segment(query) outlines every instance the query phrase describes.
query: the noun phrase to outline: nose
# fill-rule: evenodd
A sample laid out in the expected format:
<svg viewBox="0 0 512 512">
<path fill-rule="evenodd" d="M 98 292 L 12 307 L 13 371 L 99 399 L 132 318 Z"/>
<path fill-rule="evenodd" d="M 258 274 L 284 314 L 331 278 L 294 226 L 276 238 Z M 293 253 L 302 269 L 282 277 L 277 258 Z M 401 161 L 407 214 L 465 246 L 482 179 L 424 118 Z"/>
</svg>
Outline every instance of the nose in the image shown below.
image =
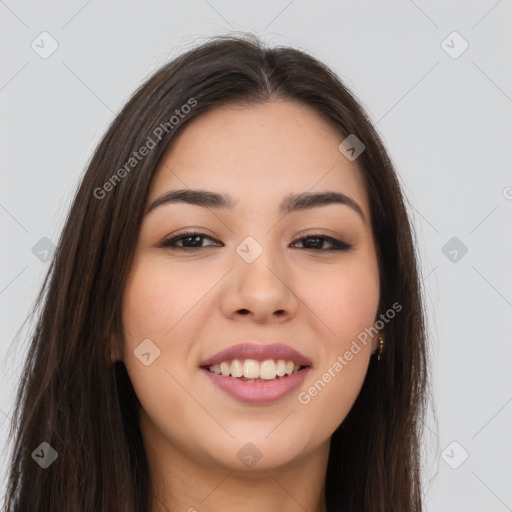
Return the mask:
<svg viewBox="0 0 512 512">
<path fill-rule="evenodd" d="M 249 263 L 236 254 L 234 260 L 234 268 L 227 275 L 224 284 L 225 288 L 221 298 L 221 308 L 224 315 L 232 319 L 244 320 L 261 324 L 268 323 L 279 323 L 287 321 L 295 317 L 299 304 L 299 299 L 293 286 L 291 273 L 287 270 L 284 262 L 271 257 L 270 251 L 265 250 L 253 261 Z"/>
</svg>

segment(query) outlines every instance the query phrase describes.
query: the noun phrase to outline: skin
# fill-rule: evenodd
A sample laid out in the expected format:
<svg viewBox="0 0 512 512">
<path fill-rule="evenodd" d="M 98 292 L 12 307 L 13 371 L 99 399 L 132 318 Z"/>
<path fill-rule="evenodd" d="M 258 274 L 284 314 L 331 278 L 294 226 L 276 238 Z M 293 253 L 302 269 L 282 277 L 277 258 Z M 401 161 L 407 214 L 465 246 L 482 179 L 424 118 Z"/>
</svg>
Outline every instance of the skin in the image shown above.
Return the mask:
<svg viewBox="0 0 512 512">
<path fill-rule="evenodd" d="M 152 182 L 147 205 L 169 190 L 181 188 L 202 189 L 230 194 L 239 204 L 231 211 L 180 203 L 160 205 L 144 217 L 133 263 L 124 291 L 123 312 L 125 335 L 122 358 L 142 407 L 140 426 L 148 459 L 155 500 L 153 512 L 166 510 L 199 511 L 261 511 L 325 511 L 324 483 L 331 435 L 347 415 L 361 389 L 372 353 L 379 347 L 374 336 L 323 389 L 306 404 L 299 403 L 297 393 L 308 389 L 348 350 L 358 334 L 375 323 L 379 299 L 379 275 L 367 194 L 360 169 L 337 149 L 343 137 L 308 106 L 284 100 L 273 100 L 254 106 L 226 106 L 209 111 L 183 128 L 161 159 Z M 220 350 L 246 340 L 282 342 L 310 357 L 314 366 L 303 385 L 279 402 L 263 405 L 240 403 L 213 385 L 198 365 Z M 289 193 L 335 191 L 348 195 L 361 206 L 365 220 L 347 205 L 333 204 L 282 216 L 276 208 Z M 201 238 L 200 249 L 176 250 L 159 246 L 162 240 L 190 228 L 212 238 Z M 349 251 L 329 251 L 329 241 L 306 249 L 301 237 L 317 232 L 354 245 Z M 234 250 L 249 235 L 261 245 L 263 253 L 250 265 Z M 143 339 L 149 339 L 160 349 L 160 355 L 147 367 L 133 353 Z M 247 468 L 236 454 L 249 441 L 261 452 L 261 460 Z M 193 239 L 176 242 L 193 248 Z"/>
</svg>

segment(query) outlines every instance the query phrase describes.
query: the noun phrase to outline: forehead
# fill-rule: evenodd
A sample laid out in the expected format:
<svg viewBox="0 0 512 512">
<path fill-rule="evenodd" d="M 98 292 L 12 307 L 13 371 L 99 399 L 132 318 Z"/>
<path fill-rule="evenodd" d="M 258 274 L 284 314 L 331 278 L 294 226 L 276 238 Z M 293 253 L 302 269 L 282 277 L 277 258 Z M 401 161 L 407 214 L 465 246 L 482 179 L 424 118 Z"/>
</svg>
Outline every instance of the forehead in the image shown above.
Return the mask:
<svg viewBox="0 0 512 512">
<path fill-rule="evenodd" d="M 252 105 L 228 105 L 209 110 L 185 125 L 172 141 L 160 160 L 151 186 L 148 202 L 170 189 L 198 188 L 227 193 L 241 200 L 236 203 L 242 207 L 249 204 L 268 207 L 268 203 L 280 203 L 283 196 L 291 193 L 312 192 L 332 190 L 344 193 L 358 202 L 365 213 L 369 215 L 366 190 L 361 172 L 355 161 L 351 162 L 339 151 L 338 146 L 345 137 L 326 121 L 311 107 L 295 102 L 280 100 L 272 100 L 264 103 Z"/>
</svg>

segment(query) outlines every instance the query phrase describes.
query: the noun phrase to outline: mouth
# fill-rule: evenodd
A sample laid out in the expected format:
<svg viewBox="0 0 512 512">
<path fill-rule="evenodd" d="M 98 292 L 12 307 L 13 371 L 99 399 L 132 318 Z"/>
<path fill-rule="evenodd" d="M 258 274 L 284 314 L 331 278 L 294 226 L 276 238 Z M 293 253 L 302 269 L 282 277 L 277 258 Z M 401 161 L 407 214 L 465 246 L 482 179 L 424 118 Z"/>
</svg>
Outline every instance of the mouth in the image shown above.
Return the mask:
<svg viewBox="0 0 512 512">
<path fill-rule="evenodd" d="M 266 344 L 248 342 L 229 347 L 201 362 L 200 367 L 203 373 L 216 388 L 239 402 L 255 405 L 260 405 L 274 403 L 287 397 L 297 388 L 303 384 L 313 365 L 310 359 L 293 348 L 280 343 Z"/>
<path fill-rule="evenodd" d="M 260 362 L 254 359 L 223 361 L 219 364 L 200 366 L 202 372 L 217 389 L 238 402 L 254 406 L 270 405 L 283 400 L 291 395 L 298 388 L 302 386 L 312 367 L 297 364 L 293 361 L 267 359 Z"/>
<path fill-rule="evenodd" d="M 207 365 L 201 366 L 202 369 L 220 376 L 234 378 L 241 381 L 249 383 L 259 382 L 261 383 L 274 381 L 287 378 L 310 367 L 309 365 L 300 365 L 292 360 L 278 359 L 267 359 L 263 361 L 247 358 L 249 359 L 236 359 L 223 361 L 219 364 Z"/>
</svg>

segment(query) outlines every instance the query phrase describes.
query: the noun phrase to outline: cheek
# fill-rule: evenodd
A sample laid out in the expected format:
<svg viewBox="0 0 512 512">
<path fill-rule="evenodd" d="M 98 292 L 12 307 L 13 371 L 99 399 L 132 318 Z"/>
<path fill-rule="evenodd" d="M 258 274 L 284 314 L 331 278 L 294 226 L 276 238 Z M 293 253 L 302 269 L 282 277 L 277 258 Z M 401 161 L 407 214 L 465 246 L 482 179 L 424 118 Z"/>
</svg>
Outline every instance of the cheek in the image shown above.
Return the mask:
<svg viewBox="0 0 512 512">
<path fill-rule="evenodd" d="M 180 320 L 189 313 L 205 293 L 205 281 L 198 272 L 185 274 L 179 266 L 172 267 L 161 263 L 156 259 L 151 264 L 135 265 L 125 288 L 123 302 L 123 313 L 124 327 L 129 339 L 132 338 L 132 342 L 137 339 L 152 338 L 159 340 L 163 340 Z"/>
<path fill-rule="evenodd" d="M 186 272 L 178 265 L 172 267 L 167 263 L 156 258 L 147 258 L 142 262 L 135 261 L 126 284 L 124 292 L 122 312 L 124 333 L 123 360 L 140 401 L 150 408 L 156 396 L 162 401 L 164 394 L 170 401 L 176 391 L 178 398 L 182 392 L 172 376 L 182 381 L 190 370 L 190 353 L 201 324 L 197 316 L 201 314 L 200 301 L 205 301 L 204 295 L 218 277 L 198 272 Z M 149 351 L 150 364 L 146 367 L 138 356 Z M 145 342 L 144 350 L 138 348 L 144 340 L 150 339 L 151 343 Z"/>
<path fill-rule="evenodd" d="M 186 431 L 180 433 L 181 423 L 171 424 L 169 417 L 170 406 L 176 417 L 191 417 L 190 409 L 196 404 L 193 400 L 189 400 L 180 383 L 185 381 L 188 369 L 185 365 L 193 336 L 189 331 L 191 318 L 194 312 L 193 307 L 205 292 L 204 279 L 192 279 L 178 268 L 174 269 L 155 260 L 151 261 L 147 258 L 143 264 L 135 263 L 125 286 L 122 311 L 124 332 L 124 363 L 136 394 L 146 414 L 157 425 L 166 431 L 166 435 L 186 437 Z M 150 339 L 154 345 L 147 344 L 151 363 L 145 366 L 133 351 L 140 353 L 138 348 L 142 340 Z"/>
<path fill-rule="evenodd" d="M 376 317 L 380 296 L 380 285 L 378 275 L 371 261 L 359 261 L 355 260 L 346 265 L 333 266 L 318 274 L 313 278 L 309 277 L 301 286 L 302 294 L 301 298 L 315 314 L 323 331 L 329 341 L 329 347 L 341 350 L 346 346 L 350 346 L 351 341 L 367 328 L 373 325 Z"/>
<path fill-rule="evenodd" d="M 317 319 L 316 326 L 321 348 L 320 360 L 316 371 L 303 390 L 300 401 L 309 420 L 317 424 L 319 429 L 329 436 L 344 419 L 355 402 L 365 379 L 372 349 L 371 339 L 364 331 L 374 325 L 380 296 L 380 285 L 377 271 L 371 260 L 360 258 L 344 266 L 332 267 L 323 275 L 318 275 L 314 281 L 314 285 L 307 288 L 307 307 L 313 310 Z"/>
</svg>

